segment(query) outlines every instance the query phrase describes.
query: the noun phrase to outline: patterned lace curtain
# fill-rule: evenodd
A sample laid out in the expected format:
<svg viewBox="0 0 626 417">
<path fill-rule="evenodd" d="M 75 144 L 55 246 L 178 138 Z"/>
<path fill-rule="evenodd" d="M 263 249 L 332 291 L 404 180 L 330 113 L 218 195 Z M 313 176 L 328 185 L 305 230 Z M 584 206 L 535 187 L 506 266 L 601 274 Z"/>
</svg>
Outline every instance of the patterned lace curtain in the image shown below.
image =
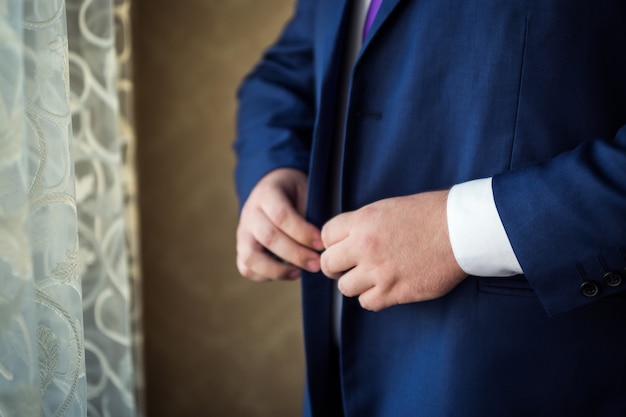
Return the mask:
<svg viewBox="0 0 626 417">
<path fill-rule="evenodd" d="M 121 0 L 0 0 L 0 289 L 0 417 L 63 416 L 141 416 L 142 373 L 136 220 L 132 120 L 132 83 L 130 77 L 129 2 Z"/>
</svg>

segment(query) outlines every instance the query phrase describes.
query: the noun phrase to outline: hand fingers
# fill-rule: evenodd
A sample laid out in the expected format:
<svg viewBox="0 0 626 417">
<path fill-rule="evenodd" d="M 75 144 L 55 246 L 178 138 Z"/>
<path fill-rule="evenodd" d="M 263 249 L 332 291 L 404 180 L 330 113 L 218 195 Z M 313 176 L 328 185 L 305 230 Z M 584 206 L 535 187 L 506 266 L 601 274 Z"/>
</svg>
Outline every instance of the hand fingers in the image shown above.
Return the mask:
<svg viewBox="0 0 626 417">
<path fill-rule="evenodd" d="M 269 220 L 280 230 L 286 235 L 299 244 L 317 251 L 324 250 L 320 232 L 317 227 L 307 222 L 301 214 L 294 208 L 292 203 L 282 194 L 278 194 L 275 200 L 264 200 L 268 203 L 262 203 L 261 208 Z"/>
<path fill-rule="evenodd" d="M 328 248 L 337 243 L 345 239 L 349 236 L 351 221 L 352 223 L 352 212 L 347 212 L 336 216 L 327 222 L 323 227 L 321 233 L 322 241 L 325 248 Z"/>
<path fill-rule="evenodd" d="M 283 260 L 303 269 L 313 272 L 319 271 L 320 265 L 319 254 L 315 251 L 304 246 L 292 238 L 270 220 L 262 210 L 257 210 L 251 214 L 248 222 L 249 226 L 247 230 L 258 244 L 270 251 Z"/>
<path fill-rule="evenodd" d="M 358 296 L 368 291 L 371 291 L 375 286 L 375 282 L 365 274 L 357 266 L 344 274 L 339 278 L 338 285 L 339 292 L 348 297 L 353 297 Z"/>
<path fill-rule="evenodd" d="M 358 299 L 361 306 L 363 308 L 366 310 L 376 312 L 393 305 L 392 303 L 389 303 L 377 289 L 377 287 L 373 287 L 373 288 L 369 290 L 364 292 L 360 295 Z"/>
<path fill-rule="evenodd" d="M 251 234 L 247 233 L 242 233 L 238 235 L 237 246 L 237 266 L 240 273 L 245 277 L 255 281 L 262 281 L 286 279 L 296 279 L 300 274 L 299 268 L 278 260 L 266 253 L 264 248 L 257 242 Z"/>
<path fill-rule="evenodd" d="M 319 252 L 323 247 L 319 229 L 306 221 L 300 212 L 303 208 L 306 198 L 307 177 L 304 173 L 291 169 L 276 169 L 263 177 L 252 191 L 242 209 L 237 235 L 237 264 L 242 275 L 257 280 L 295 278 L 301 268 L 314 272 L 319 271 Z"/>
<path fill-rule="evenodd" d="M 345 239 L 329 247 L 321 254 L 320 261 L 321 268 L 325 275 L 330 278 L 338 278 L 357 265 L 358 254 L 354 253 L 354 246 L 350 239 Z"/>
<path fill-rule="evenodd" d="M 376 312 L 395 304 L 391 302 L 387 293 L 381 292 L 381 289 L 375 284 L 374 280 L 369 280 L 355 268 L 347 273 L 338 280 L 338 287 L 341 293 L 348 297 L 357 297 L 362 308 L 366 310 Z"/>
</svg>

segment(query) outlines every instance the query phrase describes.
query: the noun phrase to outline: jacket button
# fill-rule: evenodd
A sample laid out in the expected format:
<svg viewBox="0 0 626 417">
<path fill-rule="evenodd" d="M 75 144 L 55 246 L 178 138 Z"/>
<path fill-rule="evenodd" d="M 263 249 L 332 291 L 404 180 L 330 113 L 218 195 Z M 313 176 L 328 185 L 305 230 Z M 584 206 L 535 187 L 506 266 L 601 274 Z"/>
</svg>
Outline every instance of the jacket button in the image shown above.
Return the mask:
<svg viewBox="0 0 626 417">
<path fill-rule="evenodd" d="M 600 290 L 599 286 L 594 282 L 592 281 L 585 281 L 580 287 L 581 294 L 588 298 L 594 297 L 599 294 Z"/>
<path fill-rule="evenodd" d="M 607 286 L 614 287 L 620 286 L 622 283 L 622 279 L 621 275 L 617 272 L 612 271 L 606 273 L 603 278 L 604 281 Z"/>
</svg>

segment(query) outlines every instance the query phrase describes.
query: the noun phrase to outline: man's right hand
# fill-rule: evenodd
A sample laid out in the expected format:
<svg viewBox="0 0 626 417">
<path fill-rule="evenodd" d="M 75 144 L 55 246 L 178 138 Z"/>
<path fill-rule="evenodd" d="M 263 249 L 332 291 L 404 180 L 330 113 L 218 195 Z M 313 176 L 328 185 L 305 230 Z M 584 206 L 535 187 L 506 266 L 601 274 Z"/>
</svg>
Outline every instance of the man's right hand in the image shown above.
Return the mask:
<svg viewBox="0 0 626 417">
<path fill-rule="evenodd" d="M 307 189 L 307 176 L 301 171 L 288 168 L 281 168 L 270 172 L 258 182 L 243 206 L 237 231 L 237 266 L 240 273 L 253 281 L 292 280 L 299 276 L 301 268 L 311 272 L 320 271 L 320 258 L 319 251 L 323 250 L 320 230 L 304 219 Z"/>
</svg>

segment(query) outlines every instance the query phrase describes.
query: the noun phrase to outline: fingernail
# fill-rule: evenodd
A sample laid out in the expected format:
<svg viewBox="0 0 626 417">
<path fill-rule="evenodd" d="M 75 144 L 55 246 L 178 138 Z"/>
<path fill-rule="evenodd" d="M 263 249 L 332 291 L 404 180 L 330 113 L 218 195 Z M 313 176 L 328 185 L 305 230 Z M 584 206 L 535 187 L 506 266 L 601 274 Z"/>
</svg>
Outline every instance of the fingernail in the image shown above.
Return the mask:
<svg viewBox="0 0 626 417">
<path fill-rule="evenodd" d="M 300 277 L 300 271 L 298 270 L 293 270 L 288 276 L 288 277 L 290 280 L 294 280 Z"/>
<path fill-rule="evenodd" d="M 315 249 L 320 251 L 324 249 L 324 245 L 322 241 L 318 240 L 315 240 L 314 242 L 313 240 L 312 247 Z"/>
</svg>

